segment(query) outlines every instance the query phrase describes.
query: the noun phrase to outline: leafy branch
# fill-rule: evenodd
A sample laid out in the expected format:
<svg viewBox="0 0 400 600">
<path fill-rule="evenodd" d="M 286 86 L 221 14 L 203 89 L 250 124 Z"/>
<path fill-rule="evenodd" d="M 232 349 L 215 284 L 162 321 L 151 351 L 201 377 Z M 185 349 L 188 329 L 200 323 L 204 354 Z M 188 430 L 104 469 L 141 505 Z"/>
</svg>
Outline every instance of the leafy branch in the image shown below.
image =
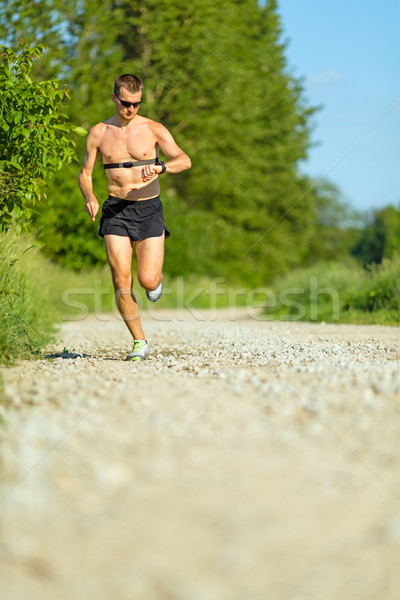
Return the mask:
<svg viewBox="0 0 400 600">
<path fill-rule="evenodd" d="M 5 46 L 0 47 L 0 231 L 4 231 L 13 225 L 15 231 L 20 232 L 31 215 L 31 207 L 37 202 L 46 198 L 44 186 L 62 166 L 76 159 L 75 144 L 71 134 L 86 135 L 86 130 L 69 122 L 68 117 L 62 111 L 62 107 L 69 98 L 69 92 L 63 82 L 56 80 L 34 82 L 30 76 L 33 63 L 41 58 L 46 48 L 43 43 L 33 47 L 20 40 L 21 49 L 17 52 Z"/>
</svg>

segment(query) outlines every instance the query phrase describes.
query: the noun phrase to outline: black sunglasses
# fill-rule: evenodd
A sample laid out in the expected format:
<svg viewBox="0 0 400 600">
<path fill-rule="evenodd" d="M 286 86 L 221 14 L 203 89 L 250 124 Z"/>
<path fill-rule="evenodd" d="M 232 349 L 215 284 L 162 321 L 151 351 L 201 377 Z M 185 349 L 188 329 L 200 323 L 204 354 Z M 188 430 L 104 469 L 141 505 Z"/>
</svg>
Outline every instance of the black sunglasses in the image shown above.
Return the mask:
<svg viewBox="0 0 400 600">
<path fill-rule="evenodd" d="M 128 108 L 132 105 L 134 109 L 138 108 L 142 102 L 142 100 L 135 102 L 130 102 L 121 100 L 118 96 L 116 96 L 119 101 L 124 107 Z"/>
</svg>

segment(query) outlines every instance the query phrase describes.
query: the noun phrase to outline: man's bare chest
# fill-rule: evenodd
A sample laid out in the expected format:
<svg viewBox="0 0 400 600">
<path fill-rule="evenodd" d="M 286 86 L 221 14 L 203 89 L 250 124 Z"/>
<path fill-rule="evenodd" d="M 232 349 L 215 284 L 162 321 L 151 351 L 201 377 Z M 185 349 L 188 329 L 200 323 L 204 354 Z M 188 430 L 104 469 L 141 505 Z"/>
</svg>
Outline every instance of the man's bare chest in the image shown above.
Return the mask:
<svg viewBox="0 0 400 600">
<path fill-rule="evenodd" d="M 152 133 L 147 129 L 142 127 L 138 128 L 134 128 L 130 131 L 126 131 L 116 127 L 111 127 L 106 130 L 99 148 L 105 162 L 118 162 L 126 160 L 141 160 L 156 157 L 156 141 Z"/>
</svg>

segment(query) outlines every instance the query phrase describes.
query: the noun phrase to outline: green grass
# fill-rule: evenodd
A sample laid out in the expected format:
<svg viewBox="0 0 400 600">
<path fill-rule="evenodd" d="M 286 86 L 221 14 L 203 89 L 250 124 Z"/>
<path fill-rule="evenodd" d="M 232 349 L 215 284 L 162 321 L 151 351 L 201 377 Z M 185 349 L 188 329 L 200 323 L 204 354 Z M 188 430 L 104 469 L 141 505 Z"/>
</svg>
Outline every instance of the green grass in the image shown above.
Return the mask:
<svg viewBox="0 0 400 600">
<path fill-rule="evenodd" d="M 274 293 L 275 303 L 266 309 L 265 313 L 280 319 L 371 324 L 400 325 L 400 256 L 394 255 L 391 259 L 386 259 L 379 265 L 374 265 L 367 269 L 350 259 L 345 263 L 322 262 L 307 268 L 298 269 L 287 275 L 274 281 L 272 287 Z"/>
<path fill-rule="evenodd" d="M 243 287 L 239 288 L 222 279 L 199 278 L 194 275 L 188 278 L 171 278 L 165 275 L 164 282 L 164 293 L 161 301 L 154 305 L 149 305 L 143 290 L 134 279 L 134 292 L 140 308 L 150 307 L 154 311 L 171 308 L 206 309 L 267 306 L 265 314 L 277 319 L 336 322 L 373 323 L 396 325 L 400 322 L 400 256 L 394 255 L 391 259 L 387 259 L 380 265 L 376 265 L 367 270 L 350 258 L 344 263 L 322 262 L 307 268 L 298 269 L 277 280 L 269 286 L 256 290 Z M 52 264 L 46 282 L 43 286 L 62 320 L 77 319 L 89 314 L 116 311 L 109 267 L 105 266 L 86 272 L 74 273 Z"/>
<path fill-rule="evenodd" d="M 80 318 L 89 313 L 102 313 L 116 311 L 114 295 L 109 267 L 105 266 L 88 272 L 74 273 L 54 267 L 51 272 L 51 280 L 47 284 L 48 292 L 53 299 L 56 307 L 63 320 Z M 181 308 L 206 309 L 222 308 L 230 305 L 241 306 L 246 306 L 251 290 L 244 288 L 236 288 L 222 281 L 196 277 L 182 278 L 171 278 L 164 275 L 164 289 L 162 300 L 155 304 L 150 305 L 143 290 L 135 279 L 133 287 L 134 293 L 140 309 L 148 307 L 152 310 L 157 310 Z"/>
<path fill-rule="evenodd" d="M 77 273 L 66 269 L 52 262 L 41 254 L 40 248 L 31 237 L 25 235 L 17 236 L 9 232 L 0 236 L 0 364 L 9 365 L 19 359 L 41 356 L 40 350 L 54 339 L 56 323 L 83 318 L 90 313 L 117 312 L 110 272 L 108 265 Z M 152 311 L 178 307 L 193 309 L 207 308 L 212 309 L 230 305 L 245 306 L 247 302 L 250 291 L 243 288 L 237 289 L 218 279 L 214 280 L 196 277 L 172 279 L 165 275 L 163 299 L 158 303 L 151 306 Z M 135 279 L 134 292 L 140 308 L 149 307 L 144 291 Z"/>
<path fill-rule="evenodd" d="M 55 337 L 55 324 L 72 314 L 75 310 L 68 303 L 68 293 L 73 289 L 84 290 L 82 296 L 87 304 L 86 312 L 95 310 L 96 288 L 98 281 L 106 281 L 106 272 L 104 268 L 85 273 L 76 274 L 53 263 L 42 255 L 39 247 L 32 238 L 26 235 L 17 236 L 10 232 L 0 234 L 0 364 L 6 365 L 13 364 L 17 359 L 32 358 L 40 355 L 40 350 Z M 107 304 L 103 307 L 107 310 L 111 306 L 112 298 L 111 288 Z"/>
<path fill-rule="evenodd" d="M 17 237 L 11 233 L 0 235 L 0 355 L 2 364 L 7 364 L 18 358 L 24 358 L 32 356 L 50 339 L 56 317 L 56 313 L 50 301 L 42 297 L 40 282 L 41 269 L 44 265 L 38 254 L 38 249 L 34 247 L 33 241 L 25 236 Z"/>
<path fill-rule="evenodd" d="M 257 290 L 234 286 L 222 279 L 199 278 L 194 275 L 186 279 L 165 277 L 163 299 L 155 305 L 149 305 L 144 292 L 135 280 L 134 291 L 140 308 L 150 307 L 154 310 L 185 308 L 189 310 L 247 306 L 265 308 L 265 317 L 284 320 L 298 320 L 395 325 L 400 323 L 400 256 L 394 256 L 367 270 L 351 259 L 343 263 L 320 263 L 307 268 L 298 269 L 275 281 L 270 286 Z M 0 235 L 0 364 L 7 365 L 20 359 L 41 356 L 40 350 L 54 338 L 56 324 L 63 321 L 80 319 L 91 313 L 117 312 L 109 268 L 105 266 L 77 273 L 56 265 L 43 256 L 34 240 L 24 235 L 18 237 L 10 233 Z"/>
</svg>

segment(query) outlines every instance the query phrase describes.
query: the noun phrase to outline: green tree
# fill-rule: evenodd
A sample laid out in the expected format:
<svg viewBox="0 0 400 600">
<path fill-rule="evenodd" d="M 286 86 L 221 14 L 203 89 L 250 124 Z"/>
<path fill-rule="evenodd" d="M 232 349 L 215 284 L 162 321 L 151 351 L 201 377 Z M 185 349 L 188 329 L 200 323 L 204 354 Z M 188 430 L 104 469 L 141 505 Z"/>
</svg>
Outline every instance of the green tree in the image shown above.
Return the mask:
<svg viewBox="0 0 400 600">
<path fill-rule="evenodd" d="M 352 248 L 352 254 L 357 258 L 361 260 L 364 265 L 368 265 L 372 263 L 379 264 L 385 258 L 390 258 L 395 253 L 400 254 L 400 210 L 392 206 L 389 206 L 382 209 L 372 211 L 372 213 L 366 215 L 365 220 L 365 224 L 361 232 L 360 238 L 356 245 Z"/>
<path fill-rule="evenodd" d="M 124 0 L 119 1 L 124 20 L 118 29 L 120 43 L 138 67 L 152 93 L 145 98 L 151 113 L 171 129 L 192 158 L 193 170 L 168 180 L 168 204 L 185 245 L 195 243 L 200 251 L 195 269 L 202 272 L 261 281 L 302 260 L 313 231 L 312 194 L 306 194 L 308 181 L 297 174 L 297 162 L 306 157 L 308 141 L 308 118 L 313 111 L 303 106 L 300 84 L 285 72 L 284 46 L 280 42 L 280 26 L 275 2 L 271 1 L 262 9 L 255 0 L 213 2 L 209 0 L 195 0 L 189 4 L 183 0 L 174 2 L 149 0 L 134 7 Z M 180 243 L 179 253 L 172 248 L 167 255 L 167 267 L 175 274 L 184 271 L 186 254 Z M 203 229 L 190 223 L 192 211 L 196 208 L 197 221 L 208 225 Z M 185 230 L 192 232 L 196 227 L 198 235 L 185 236 Z"/>
<path fill-rule="evenodd" d="M 63 164 L 71 161 L 75 156 L 74 144 L 71 138 L 71 131 L 86 133 L 82 129 L 70 124 L 66 115 L 59 111 L 69 93 L 59 81 L 54 80 L 35 83 L 29 76 L 34 60 L 40 58 L 44 49 L 43 45 L 32 47 L 24 44 L 19 54 L 4 46 L 0 47 L 0 124 L 0 150 L 1 154 L 0 167 L 0 230 L 5 231 L 15 220 L 15 230 L 21 230 L 21 220 L 30 218 L 32 204 L 46 197 L 44 187 L 46 182 Z"/>
<path fill-rule="evenodd" d="M 319 181 L 314 184 L 313 190 L 314 200 L 313 208 L 315 215 L 316 232 L 309 244 L 307 256 L 305 262 L 311 264 L 320 261 L 340 261 L 350 256 L 352 249 L 360 237 L 362 222 L 362 217 L 358 212 L 351 209 L 341 198 L 340 190 L 333 183 L 326 181 Z"/>
<path fill-rule="evenodd" d="M 308 179 L 298 174 L 297 162 L 306 158 L 309 141 L 309 119 L 313 111 L 305 106 L 300 83 L 287 72 L 276 1 L 271 0 L 262 8 L 256 0 L 224 0 L 218 3 L 211 0 L 144 0 L 140 3 L 123 0 L 103 0 L 100 7 L 94 0 L 75 1 L 37 0 L 37 15 L 18 0 L 10 0 L 7 12 L 13 14 L 12 27 L 14 37 L 24 30 L 45 39 L 49 46 L 49 68 L 58 70 L 72 90 L 69 112 L 71 118 L 86 127 L 109 116 L 112 109 L 109 96 L 115 76 L 123 72 L 135 72 L 144 79 L 145 91 L 142 113 L 165 124 L 192 158 L 192 171 L 162 179 L 166 218 L 173 233 L 166 257 L 166 269 L 173 275 L 193 273 L 215 275 L 260 283 L 304 260 L 315 231 L 314 197 Z M 71 172 L 63 170 L 56 180 L 57 195 L 49 194 L 49 202 L 42 208 L 38 223 L 50 254 L 61 256 L 53 246 L 54 235 L 46 237 L 49 210 L 61 216 L 67 209 L 70 219 L 53 218 L 54 227 L 59 227 L 59 237 L 67 238 L 74 214 L 81 230 L 82 201 L 77 190 L 71 194 Z M 81 241 L 75 245 L 87 265 L 99 259 L 92 244 L 95 234 L 87 220 L 87 246 Z M 52 17 L 51 34 L 47 37 L 40 18 L 43 12 Z M 96 174 L 100 190 L 105 180 L 99 169 Z"/>
</svg>

